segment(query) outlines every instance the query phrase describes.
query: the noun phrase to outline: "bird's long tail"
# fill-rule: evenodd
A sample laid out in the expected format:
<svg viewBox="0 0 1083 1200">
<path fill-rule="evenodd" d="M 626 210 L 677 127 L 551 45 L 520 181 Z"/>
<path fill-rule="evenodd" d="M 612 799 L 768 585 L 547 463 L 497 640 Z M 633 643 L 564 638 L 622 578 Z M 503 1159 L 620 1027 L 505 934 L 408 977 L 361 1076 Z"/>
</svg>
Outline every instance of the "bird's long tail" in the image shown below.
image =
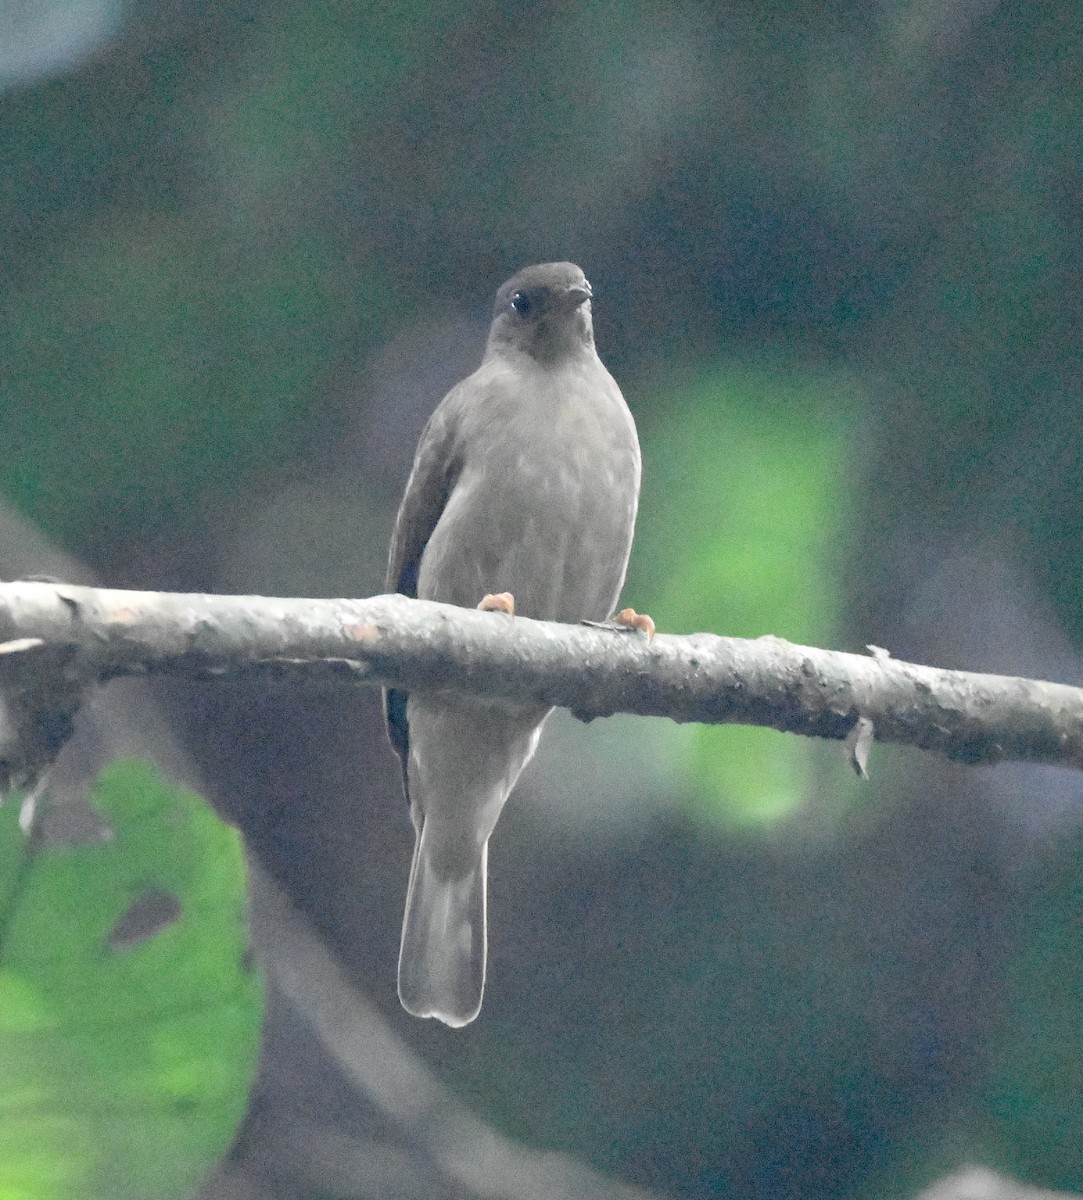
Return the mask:
<svg viewBox="0 0 1083 1200">
<path fill-rule="evenodd" d="M 487 842 L 481 844 L 467 862 L 456 862 L 454 872 L 436 858 L 432 823 L 426 821 L 416 839 L 408 889 L 398 969 L 398 992 L 403 1008 L 417 1017 L 434 1017 L 452 1027 L 461 1027 L 474 1020 L 480 1010 L 484 985 L 486 950 L 486 890 Z"/>
</svg>

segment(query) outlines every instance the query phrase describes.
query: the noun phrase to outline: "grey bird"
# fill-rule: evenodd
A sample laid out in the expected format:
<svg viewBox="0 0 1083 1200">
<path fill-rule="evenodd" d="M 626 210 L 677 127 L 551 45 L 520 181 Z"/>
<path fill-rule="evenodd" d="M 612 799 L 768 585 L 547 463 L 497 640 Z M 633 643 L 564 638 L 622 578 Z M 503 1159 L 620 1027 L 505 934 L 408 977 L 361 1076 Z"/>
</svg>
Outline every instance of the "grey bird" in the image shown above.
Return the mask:
<svg viewBox="0 0 1083 1200">
<path fill-rule="evenodd" d="M 525 267 L 500 287 L 481 367 L 447 393 L 423 431 L 392 536 L 387 590 L 435 601 L 563 622 L 603 621 L 613 613 L 629 561 L 642 469 L 635 424 L 620 390 L 595 351 L 589 283 L 578 265 L 562 262 Z M 480 1011 L 485 978 L 487 846 L 506 799 L 537 746 L 548 709 L 542 706 L 463 696 L 389 691 L 385 694 L 389 739 L 399 756 L 416 839 L 408 887 L 398 971 L 398 993 L 406 1011 L 460 1028 Z"/>
</svg>

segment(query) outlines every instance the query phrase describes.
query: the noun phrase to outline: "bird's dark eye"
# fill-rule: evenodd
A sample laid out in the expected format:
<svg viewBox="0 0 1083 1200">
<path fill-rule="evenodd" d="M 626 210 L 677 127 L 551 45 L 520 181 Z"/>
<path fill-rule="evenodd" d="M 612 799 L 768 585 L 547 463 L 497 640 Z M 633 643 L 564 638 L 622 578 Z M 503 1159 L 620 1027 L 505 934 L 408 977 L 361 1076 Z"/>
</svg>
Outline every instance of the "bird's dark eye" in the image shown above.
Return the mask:
<svg viewBox="0 0 1083 1200">
<path fill-rule="evenodd" d="M 516 292 L 511 300 L 511 306 L 518 315 L 524 317 L 529 315 L 533 307 L 533 303 L 530 297 L 524 292 Z"/>
</svg>

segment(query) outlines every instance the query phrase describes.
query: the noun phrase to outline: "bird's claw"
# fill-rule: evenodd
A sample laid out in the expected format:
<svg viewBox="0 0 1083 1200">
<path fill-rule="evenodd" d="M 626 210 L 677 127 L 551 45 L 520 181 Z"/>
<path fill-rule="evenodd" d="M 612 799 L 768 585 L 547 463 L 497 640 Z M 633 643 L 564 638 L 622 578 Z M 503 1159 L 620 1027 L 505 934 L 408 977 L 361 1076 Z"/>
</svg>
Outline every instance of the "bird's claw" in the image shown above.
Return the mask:
<svg viewBox="0 0 1083 1200">
<path fill-rule="evenodd" d="M 611 620 L 619 627 L 636 631 L 645 635 L 650 642 L 655 635 L 655 623 L 649 615 L 637 613 L 633 608 L 628 607 L 617 613 Z"/>
<path fill-rule="evenodd" d="M 510 617 L 514 617 L 515 607 L 514 596 L 509 592 L 503 592 L 484 596 L 477 606 L 478 610 L 486 612 L 499 612 L 504 613 Z"/>
</svg>

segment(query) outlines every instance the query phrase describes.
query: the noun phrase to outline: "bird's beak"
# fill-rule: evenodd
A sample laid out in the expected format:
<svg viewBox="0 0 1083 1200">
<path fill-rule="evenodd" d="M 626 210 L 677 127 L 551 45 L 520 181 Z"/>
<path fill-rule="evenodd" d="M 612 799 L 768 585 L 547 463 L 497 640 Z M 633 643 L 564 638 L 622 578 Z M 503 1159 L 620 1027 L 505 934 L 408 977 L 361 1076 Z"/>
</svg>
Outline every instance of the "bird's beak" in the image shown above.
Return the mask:
<svg viewBox="0 0 1083 1200">
<path fill-rule="evenodd" d="M 566 289 L 565 296 L 566 307 L 569 309 L 579 306 L 592 298 L 592 290 L 589 283 L 584 280 L 584 283 L 571 285 Z"/>
</svg>

